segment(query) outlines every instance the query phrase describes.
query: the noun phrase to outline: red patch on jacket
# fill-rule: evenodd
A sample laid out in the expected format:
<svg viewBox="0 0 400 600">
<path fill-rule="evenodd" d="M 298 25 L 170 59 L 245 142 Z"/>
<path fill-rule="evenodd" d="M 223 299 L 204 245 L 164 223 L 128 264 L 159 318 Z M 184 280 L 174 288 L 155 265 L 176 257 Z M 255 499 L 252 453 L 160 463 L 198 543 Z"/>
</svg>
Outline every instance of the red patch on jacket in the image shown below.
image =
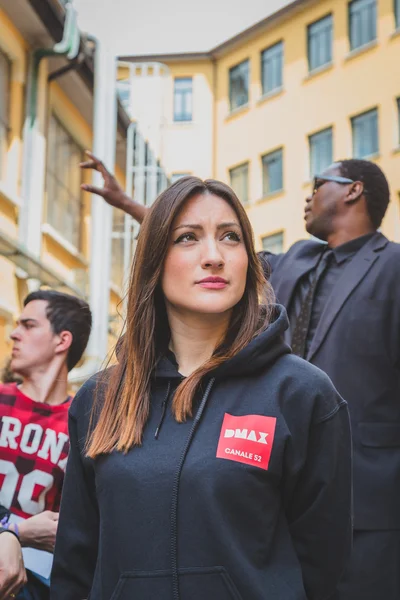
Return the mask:
<svg viewBox="0 0 400 600">
<path fill-rule="evenodd" d="M 276 423 L 276 418 L 267 416 L 255 415 L 235 416 L 225 413 L 220 435 L 216 457 L 231 460 L 258 467 L 265 470 L 268 469 L 274 439 Z"/>
</svg>

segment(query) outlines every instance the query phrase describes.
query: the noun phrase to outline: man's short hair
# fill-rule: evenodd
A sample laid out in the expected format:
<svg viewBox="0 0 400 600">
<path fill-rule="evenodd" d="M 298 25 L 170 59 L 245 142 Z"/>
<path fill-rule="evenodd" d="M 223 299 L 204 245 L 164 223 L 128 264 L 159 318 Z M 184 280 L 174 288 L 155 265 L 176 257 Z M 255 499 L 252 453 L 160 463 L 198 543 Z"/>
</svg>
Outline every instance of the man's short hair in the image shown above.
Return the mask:
<svg viewBox="0 0 400 600">
<path fill-rule="evenodd" d="M 79 362 L 86 348 L 91 330 L 92 322 L 92 316 L 88 303 L 81 299 L 75 296 L 51 290 L 39 290 L 29 294 L 24 301 L 24 306 L 35 300 L 43 300 L 48 303 L 46 311 L 46 315 L 55 334 L 59 334 L 63 331 L 69 331 L 72 335 L 73 339 L 67 355 L 67 367 L 69 371 Z"/>
<path fill-rule="evenodd" d="M 388 182 L 385 175 L 378 165 L 370 161 L 358 159 L 350 159 L 346 160 L 337 161 L 340 165 L 341 176 L 349 178 L 355 181 L 360 181 L 364 183 L 364 190 L 368 213 L 372 224 L 375 229 L 379 228 L 387 209 L 390 198 L 390 191 Z"/>
</svg>

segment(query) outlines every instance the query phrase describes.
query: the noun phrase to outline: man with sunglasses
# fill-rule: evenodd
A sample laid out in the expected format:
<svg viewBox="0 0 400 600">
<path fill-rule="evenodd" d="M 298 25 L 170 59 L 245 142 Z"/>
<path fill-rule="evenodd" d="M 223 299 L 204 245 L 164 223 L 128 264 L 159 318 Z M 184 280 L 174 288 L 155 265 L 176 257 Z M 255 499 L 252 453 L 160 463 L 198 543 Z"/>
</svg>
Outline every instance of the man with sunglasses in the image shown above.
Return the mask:
<svg viewBox="0 0 400 600">
<path fill-rule="evenodd" d="M 391 242 L 378 231 L 389 202 L 389 185 L 381 169 L 373 162 L 353 159 L 337 162 L 314 179 L 312 193 L 307 197 L 304 216 L 307 233 L 326 244 L 311 240 L 297 242 L 284 255 L 263 254 L 278 301 L 287 307 L 290 324 L 288 339 L 294 352 L 325 371 L 348 403 L 352 422 L 354 478 L 354 532 L 353 553 L 334 600 L 400 600 L 400 432 L 400 245 Z"/>
<path fill-rule="evenodd" d="M 280 303 L 287 307 L 290 325 L 286 338 L 296 353 L 325 371 L 348 402 L 352 421 L 354 445 L 354 545 L 352 557 L 334 600 L 400 600 L 400 269 L 400 245 L 391 242 L 378 231 L 389 202 L 389 187 L 385 176 L 379 167 L 372 162 L 354 159 L 337 162 L 314 178 L 312 192 L 306 200 L 304 219 L 307 232 L 316 239 L 296 242 L 285 254 L 275 255 L 261 251 L 260 257 Z M 97 158 L 89 153 L 89 159 L 81 168 L 98 170 L 105 180 L 103 189 L 84 184 L 83 189 L 102 196 L 112 206 L 119 208 L 141 223 L 147 209 L 127 196 L 114 178 Z"/>
<path fill-rule="evenodd" d="M 325 244 L 312 240 L 296 242 L 284 255 L 263 254 L 278 301 L 287 307 L 290 324 L 288 335 L 293 351 L 326 372 L 348 404 L 352 422 L 354 479 L 354 530 L 353 553 L 334 600 L 400 600 L 400 264 L 400 245 L 391 242 L 378 231 L 388 206 L 390 193 L 386 177 L 377 165 L 369 161 L 352 159 L 333 164 L 322 174 L 314 178 L 312 193 L 306 199 L 304 219 L 307 232 Z"/>
</svg>

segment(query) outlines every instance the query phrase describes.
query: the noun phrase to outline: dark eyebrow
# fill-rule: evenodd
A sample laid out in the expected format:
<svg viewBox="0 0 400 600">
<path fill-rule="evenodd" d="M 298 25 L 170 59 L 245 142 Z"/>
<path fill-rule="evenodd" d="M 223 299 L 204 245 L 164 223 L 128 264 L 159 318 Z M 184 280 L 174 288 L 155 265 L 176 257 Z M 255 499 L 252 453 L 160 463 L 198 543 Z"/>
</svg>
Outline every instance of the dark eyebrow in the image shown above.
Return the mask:
<svg viewBox="0 0 400 600">
<path fill-rule="evenodd" d="M 182 224 L 177 227 L 172 231 L 174 231 L 185 228 L 197 230 L 202 230 L 203 228 L 201 225 L 197 224 Z M 225 222 L 227 223 L 222 223 L 217 226 L 217 230 L 224 229 L 230 227 L 239 227 L 240 229 L 240 224 L 236 222 Z"/>
<path fill-rule="evenodd" d="M 29 323 L 38 324 L 38 323 L 39 322 L 32 318 L 27 318 L 23 319 L 19 319 L 17 322 L 17 324 L 20 324 L 25 325 Z"/>
</svg>

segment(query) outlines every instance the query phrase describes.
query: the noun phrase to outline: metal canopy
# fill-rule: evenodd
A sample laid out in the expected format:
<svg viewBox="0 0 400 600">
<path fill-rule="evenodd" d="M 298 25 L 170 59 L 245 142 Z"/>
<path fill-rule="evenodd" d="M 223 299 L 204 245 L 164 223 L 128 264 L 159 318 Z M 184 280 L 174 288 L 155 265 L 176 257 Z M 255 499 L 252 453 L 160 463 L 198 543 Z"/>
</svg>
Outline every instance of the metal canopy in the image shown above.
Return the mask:
<svg viewBox="0 0 400 600">
<path fill-rule="evenodd" d="M 38 280 L 42 285 L 70 292 L 77 296 L 84 298 L 85 296 L 83 290 L 67 282 L 58 276 L 53 270 L 46 266 L 38 259 L 29 253 L 18 241 L 11 238 L 3 232 L 0 232 L 0 255 L 10 260 L 19 268 L 26 272 L 28 278 Z"/>
</svg>

